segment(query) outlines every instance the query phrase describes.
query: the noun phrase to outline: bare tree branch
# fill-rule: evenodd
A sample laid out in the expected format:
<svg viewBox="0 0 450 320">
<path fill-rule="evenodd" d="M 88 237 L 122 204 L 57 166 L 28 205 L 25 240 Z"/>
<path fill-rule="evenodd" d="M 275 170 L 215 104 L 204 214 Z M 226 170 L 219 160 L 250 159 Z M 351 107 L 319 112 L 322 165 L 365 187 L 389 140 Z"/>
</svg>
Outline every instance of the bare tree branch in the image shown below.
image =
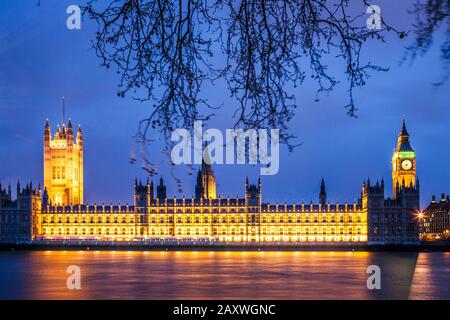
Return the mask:
<svg viewBox="0 0 450 320">
<path fill-rule="evenodd" d="M 418 1 L 410 12 L 416 16 L 416 22 L 413 27 L 415 37 L 415 41 L 413 45 L 409 46 L 404 60 L 410 59 L 413 60 L 417 58 L 417 56 L 423 56 L 429 49 L 433 42 L 436 31 L 442 27 L 445 29 L 445 39 L 440 46 L 441 57 L 443 73 L 442 79 L 434 85 L 442 85 L 449 79 L 450 75 L 450 0 L 426 0 L 422 2 Z"/>
<path fill-rule="evenodd" d="M 346 66 L 349 97 L 347 111 L 350 116 L 356 116 L 357 109 L 354 102 L 353 92 L 356 87 L 364 86 L 371 71 L 385 71 L 386 69 L 362 61 L 360 53 L 364 42 L 373 38 L 382 41 L 384 32 L 388 30 L 399 33 L 384 23 L 381 30 L 367 29 L 365 22 L 365 9 L 370 4 L 362 0 L 360 14 L 353 16 L 349 12 L 349 0 L 299 0 L 109 0 L 107 6 L 95 0 L 90 0 L 84 11 L 98 26 L 97 36 L 93 44 L 103 66 L 108 68 L 114 65 L 121 76 L 118 95 L 122 97 L 131 92 L 134 98 L 142 101 L 149 100 L 154 103 L 149 117 L 141 122 L 138 137 L 145 142 L 149 128 L 159 128 L 165 136 L 176 127 L 191 128 L 196 120 L 210 118 L 207 110 L 211 107 L 201 93 L 203 81 L 222 77 L 226 79 L 231 96 L 238 100 L 238 109 L 234 112 L 236 126 L 247 128 L 280 128 L 282 141 L 292 147 L 288 126 L 294 115 L 297 107 L 293 89 L 304 82 L 308 72 L 319 87 L 318 92 L 331 92 L 338 82 L 327 68 L 326 57 L 334 56 L 343 60 Z M 217 42 L 222 55 L 226 56 L 226 66 L 213 68 L 209 59 L 213 54 L 212 45 Z"/>
</svg>

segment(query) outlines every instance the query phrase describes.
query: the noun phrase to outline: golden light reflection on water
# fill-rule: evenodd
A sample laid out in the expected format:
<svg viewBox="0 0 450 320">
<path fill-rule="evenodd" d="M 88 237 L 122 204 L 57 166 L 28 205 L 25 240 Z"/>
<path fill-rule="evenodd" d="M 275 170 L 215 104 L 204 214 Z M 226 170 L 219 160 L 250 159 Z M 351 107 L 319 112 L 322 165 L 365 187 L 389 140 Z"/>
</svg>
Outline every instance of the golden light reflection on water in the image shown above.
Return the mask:
<svg viewBox="0 0 450 320">
<path fill-rule="evenodd" d="M 450 252 L 437 252 L 432 254 L 420 254 L 418 260 L 414 275 L 413 283 L 410 294 L 410 299 L 450 299 L 450 263 L 449 265 L 450 257 Z"/>
<path fill-rule="evenodd" d="M 0 253 L 2 265 L 10 270 L 8 286 L 0 291 L 0 298 L 53 299 L 253 299 L 379 299 L 387 298 L 406 299 L 410 294 L 410 287 L 417 261 L 418 266 L 413 279 L 418 279 L 419 287 L 411 291 L 418 298 L 424 295 L 423 291 L 436 295 L 430 288 L 428 269 L 434 256 L 412 253 L 326 252 L 255 252 L 229 251 L 225 252 L 185 251 L 174 252 L 170 251 L 153 252 L 133 251 L 35 251 L 37 252 Z M 374 263 L 382 268 L 382 290 L 378 292 L 368 290 L 366 284 L 367 277 L 366 268 Z M 66 285 L 67 275 L 66 270 L 69 265 L 78 265 L 81 269 L 81 290 L 67 290 Z M 440 258 L 450 269 L 450 255 L 441 254 Z"/>
</svg>

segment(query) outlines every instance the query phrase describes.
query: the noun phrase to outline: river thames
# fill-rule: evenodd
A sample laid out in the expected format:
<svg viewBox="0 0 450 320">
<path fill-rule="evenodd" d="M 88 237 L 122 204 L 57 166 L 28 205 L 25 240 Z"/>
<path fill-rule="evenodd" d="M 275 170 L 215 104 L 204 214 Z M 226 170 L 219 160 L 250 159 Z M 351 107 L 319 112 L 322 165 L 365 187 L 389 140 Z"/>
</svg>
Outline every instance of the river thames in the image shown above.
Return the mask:
<svg viewBox="0 0 450 320">
<path fill-rule="evenodd" d="M 19 251 L 15 252 L 0 252 L 0 299 L 450 299 L 450 253 L 334 252 L 239 252 L 145 251 Z M 371 265 L 378 265 L 381 271 L 381 290 L 367 290 L 367 267 Z M 67 268 L 71 265 L 79 266 L 81 273 L 81 290 L 67 290 Z"/>
</svg>

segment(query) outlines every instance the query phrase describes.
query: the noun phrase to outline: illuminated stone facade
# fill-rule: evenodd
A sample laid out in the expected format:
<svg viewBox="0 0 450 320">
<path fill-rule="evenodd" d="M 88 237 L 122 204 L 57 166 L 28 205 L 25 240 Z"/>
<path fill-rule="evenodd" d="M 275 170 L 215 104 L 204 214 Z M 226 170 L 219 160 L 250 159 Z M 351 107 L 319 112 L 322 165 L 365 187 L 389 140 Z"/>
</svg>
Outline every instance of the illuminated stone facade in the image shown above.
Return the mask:
<svg viewBox="0 0 450 320">
<path fill-rule="evenodd" d="M 50 125 L 47 119 L 44 131 L 44 192 L 47 192 L 49 203 L 56 205 L 75 205 L 83 203 L 83 168 L 83 138 L 81 129 L 79 126 L 76 136 L 76 140 L 74 140 L 73 128 L 70 119 L 67 126 L 63 123 L 62 128 L 58 127 L 52 140 Z"/>
<path fill-rule="evenodd" d="M 404 156 L 397 152 L 408 152 L 408 158 L 412 161 L 413 169 L 407 165 L 393 168 L 392 177 L 395 182 L 402 176 L 402 183 L 395 184 L 394 199 L 385 198 L 384 180 L 373 184 L 368 180 L 363 182 L 359 200 L 354 203 L 329 204 L 323 180 L 321 185 L 318 204 L 301 202 L 297 204 L 272 204 L 263 202 L 262 184 L 260 178 L 257 184 L 250 184 L 246 178 L 244 197 L 233 198 L 216 196 L 216 181 L 212 167 L 204 162 L 197 176 L 196 194 L 195 198 L 168 198 L 165 185 L 161 177 L 155 193 L 153 182 L 149 181 L 145 183 L 134 181 L 134 205 L 100 205 L 78 204 L 68 201 L 69 205 L 55 205 L 52 196 L 54 191 L 41 194 L 39 190 L 31 192 L 43 201 L 32 207 L 32 240 L 151 241 L 179 241 L 297 243 L 367 243 L 371 244 L 414 243 L 418 242 L 418 223 L 416 217 L 419 206 L 419 184 L 415 177 L 415 154 L 410 146 L 404 122 L 394 156 L 393 163 Z M 409 174 L 414 174 L 414 182 L 406 186 L 406 181 L 411 182 Z M 407 143 L 411 150 L 405 151 L 405 146 L 401 144 Z"/>
<path fill-rule="evenodd" d="M 262 241 L 275 242 L 298 242 L 303 241 L 328 242 L 367 242 L 367 212 L 356 204 L 332 205 L 296 204 L 261 204 L 261 182 L 257 186 L 246 183 L 245 198 L 189 199 L 164 199 L 154 198 L 147 191 L 151 184 L 144 186 L 139 183 L 135 185 L 136 192 L 141 192 L 145 197 L 135 197 L 143 202 L 131 206 L 125 205 L 104 205 L 100 206 L 90 205 L 59 207 L 49 207 L 41 214 L 36 215 L 36 236 L 40 237 L 58 239 L 120 240 L 138 240 L 181 239 L 246 242 Z"/>
</svg>

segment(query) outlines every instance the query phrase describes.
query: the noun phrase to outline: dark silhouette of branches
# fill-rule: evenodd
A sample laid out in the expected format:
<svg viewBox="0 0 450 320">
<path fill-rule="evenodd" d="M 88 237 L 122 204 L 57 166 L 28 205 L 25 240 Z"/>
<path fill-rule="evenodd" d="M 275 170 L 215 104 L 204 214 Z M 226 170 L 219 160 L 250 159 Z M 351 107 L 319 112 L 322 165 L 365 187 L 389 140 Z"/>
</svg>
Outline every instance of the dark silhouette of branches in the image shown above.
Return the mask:
<svg viewBox="0 0 450 320">
<path fill-rule="evenodd" d="M 350 14 L 349 0 L 326 1 L 322 0 L 119 0 L 100 1 L 90 0 L 83 11 L 98 25 L 98 31 L 93 45 L 105 68 L 114 66 L 121 77 L 118 94 L 121 98 L 130 93 L 135 99 L 152 101 L 153 107 L 148 118 L 141 122 L 139 137 L 145 141 L 149 127 L 159 128 L 165 135 L 177 127 L 192 128 L 194 121 L 212 116 L 200 108 L 205 106 L 212 108 L 203 97 L 201 90 L 203 81 L 223 77 L 227 82 L 230 94 L 238 100 L 238 108 L 235 113 L 236 126 L 247 128 L 280 128 L 282 142 L 289 142 L 288 123 L 292 118 L 297 104 L 291 90 L 310 77 L 318 83 L 318 92 L 330 92 L 338 82 L 327 68 L 326 57 L 339 58 L 345 62 L 349 96 L 347 111 L 350 116 L 356 116 L 356 108 L 353 97 L 354 88 L 364 86 L 371 71 L 388 70 L 363 61 L 360 54 L 364 43 L 371 38 L 383 41 L 383 33 L 387 30 L 398 32 L 383 23 L 381 30 L 369 29 L 366 25 L 366 9 L 369 4 L 362 0 L 357 14 Z M 226 56 L 226 66 L 212 66 L 210 60 L 215 49 Z"/>
<path fill-rule="evenodd" d="M 92 5 L 98 1 L 90 1 L 85 9 L 91 19 L 95 20 L 99 26 L 94 45 L 97 55 L 102 60 L 101 65 L 108 68 L 115 66 L 121 78 L 117 95 L 123 97 L 129 92 L 135 93 L 134 98 L 144 101 L 149 99 L 154 103 L 152 112 L 148 119 L 141 122 L 142 134 L 144 138 L 149 127 L 160 127 L 166 134 L 177 127 L 191 127 L 196 119 L 200 118 L 196 107 L 207 102 L 199 96 L 202 81 L 209 76 L 204 70 L 212 70 L 204 58 L 211 55 L 211 39 L 204 37 L 197 25 L 204 23 L 210 26 L 214 19 L 210 17 L 207 4 L 204 0 L 172 1 L 159 0 L 151 1 L 129 0 L 113 0 L 105 7 L 95 10 Z"/>
<path fill-rule="evenodd" d="M 287 133 L 287 124 L 293 117 L 296 104 L 294 95 L 288 93 L 289 83 L 295 87 L 303 82 L 308 71 L 319 86 L 319 92 L 332 90 L 338 82 L 328 71 L 324 57 L 332 54 L 345 61 L 349 95 L 347 111 L 350 116 L 356 116 L 356 109 L 353 98 L 353 89 L 364 85 L 370 71 L 381 71 L 386 69 L 361 61 L 360 53 L 363 45 L 368 39 L 373 38 L 383 41 L 383 33 L 386 29 L 386 24 L 382 30 L 369 30 L 365 23 L 358 23 L 357 19 L 366 14 L 365 9 L 365 2 L 361 2 L 361 14 L 353 17 L 347 12 L 349 1 L 335 1 L 334 5 L 318 0 L 299 0 L 283 1 L 224 0 L 216 2 L 229 9 L 230 13 L 227 17 L 228 34 L 226 48 L 228 63 L 226 75 L 231 93 L 239 100 L 240 107 L 237 111 L 238 124 L 252 128 L 277 127 L 281 129 L 283 142 L 292 137 Z"/>
<path fill-rule="evenodd" d="M 413 27 L 415 38 L 414 44 L 408 47 L 406 59 L 411 58 L 413 61 L 418 55 L 423 56 L 429 49 L 433 42 L 436 31 L 441 27 L 445 28 L 445 41 L 440 45 L 441 59 L 443 67 L 443 78 L 435 85 L 442 85 L 450 76 L 450 0 L 424 0 L 426 1 L 416 3 L 412 11 L 410 12 L 416 16 L 416 22 Z"/>
</svg>

